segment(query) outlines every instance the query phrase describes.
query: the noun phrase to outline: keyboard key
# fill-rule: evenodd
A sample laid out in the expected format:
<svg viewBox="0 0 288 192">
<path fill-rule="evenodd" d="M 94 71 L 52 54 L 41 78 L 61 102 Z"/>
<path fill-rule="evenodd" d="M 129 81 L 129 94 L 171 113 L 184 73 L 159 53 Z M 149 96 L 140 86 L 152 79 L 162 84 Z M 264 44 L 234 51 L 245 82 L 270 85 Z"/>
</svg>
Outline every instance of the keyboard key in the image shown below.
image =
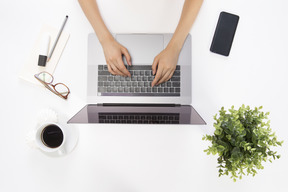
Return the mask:
<svg viewBox="0 0 288 192">
<path fill-rule="evenodd" d="M 98 80 L 99 82 L 102 81 L 107 81 L 107 77 L 105 76 L 98 76 Z"/>
<path fill-rule="evenodd" d="M 180 71 L 179 70 L 175 70 L 173 76 L 180 76 Z"/>
<path fill-rule="evenodd" d="M 108 71 L 98 71 L 98 75 L 110 75 L 110 72 Z"/>
<path fill-rule="evenodd" d="M 138 87 L 143 87 L 144 86 L 144 82 L 138 82 Z"/>
<path fill-rule="evenodd" d="M 104 82 L 100 82 L 99 80 L 98 85 L 99 87 L 104 85 Z"/>
<path fill-rule="evenodd" d="M 120 76 L 114 76 L 114 81 L 119 81 L 120 80 Z"/>
<path fill-rule="evenodd" d="M 103 69 L 103 65 L 98 65 L 98 71 L 102 71 Z"/>
<path fill-rule="evenodd" d="M 136 76 L 140 75 L 140 71 L 134 71 L 134 76 Z"/>
<path fill-rule="evenodd" d="M 103 93 L 107 92 L 106 91 L 106 87 L 98 87 L 98 92 Z"/>
<path fill-rule="evenodd" d="M 135 93 L 139 93 L 140 92 L 140 88 L 138 87 L 135 88 Z"/>
<path fill-rule="evenodd" d="M 128 66 L 128 70 L 151 70 L 151 65 L 131 65 L 133 66 Z"/>
<path fill-rule="evenodd" d="M 148 82 L 144 82 L 144 87 L 150 87 L 150 84 L 152 83 Z"/>
<path fill-rule="evenodd" d="M 124 88 L 123 87 L 119 87 L 118 90 L 118 92 L 124 92 Z"/>
<path fill-rule="evenodd" d="M 142 81 L 148 81 L 148 77 L 144 76 L 142 77 Z"/>
<path fill-rule="evenodd" d="M 172 86 L 175 87 L 180 87 L 180 82 L 172 82 Z"/>
<path fill-rule="evenodd" d="M 145 71 L 145 76 L 150 76 L 151 75 L 151 71 Z"/>
<path fill-rule="evenodd" d="M 113 81 L 113 76 L 108 76 L 108 81 Z"/>
<path fill-rule="evenodd" d="M 171 79 L 171 81 L 180 81 L 180 77 L 174 77 L 174 75 Z"/>
<path fill-rule="evenodd" d="M 178 93 L 180 93 L 180 88 L 175 88 L 175 92 Z"/>
<path fill-rule="evenodd" d="M 142 87 L 141 90 L 142 93 L 145 93 L 146 92 L 146 88 Z"/>
</svg>

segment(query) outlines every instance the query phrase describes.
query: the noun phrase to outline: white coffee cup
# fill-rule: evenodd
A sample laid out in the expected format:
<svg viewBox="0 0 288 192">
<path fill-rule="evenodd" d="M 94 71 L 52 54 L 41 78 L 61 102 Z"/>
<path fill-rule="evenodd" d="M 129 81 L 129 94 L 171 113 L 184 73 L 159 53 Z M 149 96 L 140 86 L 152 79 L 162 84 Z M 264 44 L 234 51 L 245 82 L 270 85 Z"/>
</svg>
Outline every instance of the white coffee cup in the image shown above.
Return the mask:
<svg viewBox="0 0 288 192">
<path fill-rule="evenodd" d="M 51 153 L 54 152 L 58 152 L 59 154 L 63 154 L 65 153 L 64 144 L 65 146 L 66 136 L 66 132 L 65 128 L 57 123 L 51 122 L 46 122 L 39 127 L 36 132 L 35 137 L 36 144 L 38 148 L 45 152 Z M 62 131 L 63 136 L 62 143 L 56 146 L 52 146 L 48 143 L 46 143 L 44 137 L 43 139 L 44 134 L 48 135 L 49 137 L 49 134 L 53 134 L 53 130 L 51 130 L 48 132 L 47 128 L 49 129 L 52 127 L 56 129 L 57 128 L 58 133 L 60 136 Z M 60 133 L 58 130 L 59 127 Z M 53 137 L 51 140 L 52 140 L 53 143 Z M 59 141 L 58 141 L 59 143 L 61 142 Z M 54 133 L 55 135 L 55 132 Z"/>
</svg>

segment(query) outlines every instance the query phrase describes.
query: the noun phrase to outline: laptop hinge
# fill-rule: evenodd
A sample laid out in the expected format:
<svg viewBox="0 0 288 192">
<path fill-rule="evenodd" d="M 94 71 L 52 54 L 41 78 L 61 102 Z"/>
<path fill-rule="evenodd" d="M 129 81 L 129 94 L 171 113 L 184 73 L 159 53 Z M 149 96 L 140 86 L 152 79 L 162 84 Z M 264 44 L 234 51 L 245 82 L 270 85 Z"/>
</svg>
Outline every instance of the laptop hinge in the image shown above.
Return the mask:
<svg viewBox="0 0 288 192">
<path fill-rule="evenodd" d="M 104 103 L 102 104 L 98 104 L 96 105 L 103 106 L 128 106 L 143 107 L 173 107 L 180 106 L 180 104 L 151 104 L 147 103 L 149 104 L 139 103 Z"/>
</svg>

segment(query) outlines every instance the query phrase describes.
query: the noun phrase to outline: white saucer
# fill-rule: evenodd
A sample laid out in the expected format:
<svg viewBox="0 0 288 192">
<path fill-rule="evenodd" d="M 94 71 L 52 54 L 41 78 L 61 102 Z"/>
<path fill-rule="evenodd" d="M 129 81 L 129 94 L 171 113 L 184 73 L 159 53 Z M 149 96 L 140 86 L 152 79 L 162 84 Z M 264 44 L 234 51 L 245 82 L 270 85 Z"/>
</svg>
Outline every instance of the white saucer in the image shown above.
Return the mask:
<svg viewBox="0 0 288 192">
<path fill-rule="evenodd" d="M 67 124 L 67 119 L 64 115 L 60 114 L 58 114 L 52 110 L 50 109 L 46 109 L 42 111 L 41 111 L 38 116 L 38 121 L 34 129 L 29 132 L 28 133 L 26 137 L 26 141 L 28 145 L 32 148 L 37 149 L 43 153 L 44 154 L 51 157 L 59 157 L 64 156 L 70 153 L 74 150 L 77 145 L 79 136 L 79 130 L 76 126 L 76 125 L 71 124 Z M 35 139 L 35 135 L 38 128 L 47 121 L 52 122 L 54 122 L 64 127 L 65 129 L 65 138 L 66 136 L 65 142 L 61 148 L 64 150 L 52 152 L 46 152 L 40 149 L 37 145 Z"/>
</svg>

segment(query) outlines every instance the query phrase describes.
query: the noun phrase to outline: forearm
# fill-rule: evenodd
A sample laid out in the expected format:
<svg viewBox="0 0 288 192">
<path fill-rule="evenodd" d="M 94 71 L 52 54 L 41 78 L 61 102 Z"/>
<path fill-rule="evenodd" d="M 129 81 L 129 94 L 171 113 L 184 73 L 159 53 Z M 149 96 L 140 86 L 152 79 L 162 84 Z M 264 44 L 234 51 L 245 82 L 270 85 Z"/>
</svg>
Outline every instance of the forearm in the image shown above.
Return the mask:
<svg viewBox="0 0 288 192">
<path fill-rule="evenodd" d="M 181 17 L 179 21 L 178 25 L 175 31 L 173 36 L 168 45 L 168 47 L 172 47 L 178 51 L 180 52 L 180 51 L 189 32 L 197 16 L 203 2 L 203 0 L 185 0 L 182 11 Z"/>
<path fill-rule="evenodd" d="M 92 26 L 101 44 L 103 44 L 106 40 L 113 39 L 112 35 L 111 34 L 107 28 L 100 14 L 96 0 L 78 0 L 79 3 L 88 20 Z"/>
</svg>

